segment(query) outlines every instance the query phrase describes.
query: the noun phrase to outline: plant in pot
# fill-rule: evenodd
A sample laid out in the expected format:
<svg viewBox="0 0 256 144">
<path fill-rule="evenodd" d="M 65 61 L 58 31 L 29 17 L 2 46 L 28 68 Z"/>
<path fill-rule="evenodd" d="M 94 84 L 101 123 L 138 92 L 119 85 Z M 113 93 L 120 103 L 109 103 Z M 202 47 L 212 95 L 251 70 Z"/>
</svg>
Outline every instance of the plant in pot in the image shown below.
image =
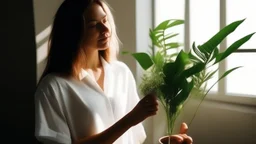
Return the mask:
<svg viewBox="0 0 256 144">
<path fill-rule="evenodd" d="M 171 19 L 162 22 L 154 28 L 150 30 L 149 34 L 152 42 L 151 51 L 147 53 L 141 52 L 132 53 L 132 55 L 144 70 L 141 83 L 140 82 L 139 88 L 140 92 L 145 95 L 153 91 L 157 93 L 158 98 L 165 110 L 167 126 L 167 132 L 165 137 L 169 138 L 166 143 L 171 144 L 169 136 L 173 133 L 174 124 L 177 117 L 182 109 L 185 102 L 192 95 L 199 97 L 201 101 L 197 108 L 198 108 L 212 87 L 229 74 L 240 67 L 236 67 L 231 69 L 222 74 L 214 84 L 208 89 L 206 87 L 207 83 L 218 70 L 209 71 L 210 68 L 222 61 L 235 51 L 242 45 L 250 39 L 254 33 L 249 34 L 239 39 L 229 46 L 225 51 L 221 52 L 219 51 L 218 46 L 221 42 L 241 24 L 244 20 L 235 21 L 223 28 L 207 41 L 201 45 L 196 46 L 195 41 L 188 53 L 179 48 L 181 44 L 175 42 L 171 42 L 171 39 L 178 35 L 177 33 L 168 33 L 167 30 L 176 26 L 184 24 L 184 20 Z M 176 49 L 176 52 L 171 53 L 167 52 L 171 49 Z M 161 137 L 158 142 L 164 143 Z M 157 48 L 155 52 L 153 47 Z"/>
</svg>

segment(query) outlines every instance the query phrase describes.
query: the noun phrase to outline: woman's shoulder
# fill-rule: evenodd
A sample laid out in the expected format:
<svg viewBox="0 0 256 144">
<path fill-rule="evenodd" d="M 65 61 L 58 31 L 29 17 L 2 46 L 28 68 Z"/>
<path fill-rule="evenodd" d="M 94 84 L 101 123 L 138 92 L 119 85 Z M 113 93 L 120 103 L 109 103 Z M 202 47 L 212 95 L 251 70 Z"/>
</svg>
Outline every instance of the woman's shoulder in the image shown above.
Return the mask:
<svg viewBox="0 0 256 144">
<path fill-rule="evenodd" d="M 42 78 L 40 82 L 38 82 L 37 87 L 37 91 L 49 92 L 50 91 L 55 91 L 57 90 L 64 85 L 65 85 L 66 81 L 68 81 L 68 78 L 66 78 L 62 76 L 55 74 L 50 74 L 46 75 L 46 76 Z"/>
<path fill-rule="evenodd" d="M 39 83 L 38 82 L 38 86 L 42 86 L 40 87 L 44 86 L 49 85 L 54 85 L 59 82 L 64 80 L 62 80 L 63 78 L 62 77 L 56 74 L 50 73 L 52 74 L 49 74 L 43 77 Z"/>
</svg>

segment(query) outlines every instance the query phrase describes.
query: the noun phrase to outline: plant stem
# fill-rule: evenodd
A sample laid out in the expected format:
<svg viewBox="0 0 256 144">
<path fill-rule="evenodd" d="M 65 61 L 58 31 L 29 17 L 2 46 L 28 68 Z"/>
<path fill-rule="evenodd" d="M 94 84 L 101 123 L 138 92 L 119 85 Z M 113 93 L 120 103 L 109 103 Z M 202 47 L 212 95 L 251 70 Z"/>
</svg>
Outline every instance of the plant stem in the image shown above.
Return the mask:
<svg viewBox="0 0 256 144">
<path fill-rule="evenodd" d="M 167 53 L 166 50 L 165 43 L 166 45 L 165 40 L 164 41 L 164 48 L 163 46 L 164 50 L 164 57 L 165 57 Z M 165 31 L 163 31 L 163 38 L 164 40 L 165 38 Z"/>
<path fill-rule="evenodd" d="M 196 114 L 201 104 L 208 93 L 215 84 L 211 86 L 209 90 L 208 88 L 208 90 L 203 96 L 198 106 L 197 107 L 195 114 L 194 114 L 192 119 L 189 124 L 189 127 L 195 117 Z M 205 87 L 203 88 L 206 88 L 206 84 Z M 205 90 L 204 89 L 204 91 L 205 91 Z"/>
<path fill-rule="evenodd" d="M 167 106 L 166 112 L 167 116 L 167 134 L 170 135 L 170 118 L 169 109 L 170 109 L 168 105 Z"/>
</svg>

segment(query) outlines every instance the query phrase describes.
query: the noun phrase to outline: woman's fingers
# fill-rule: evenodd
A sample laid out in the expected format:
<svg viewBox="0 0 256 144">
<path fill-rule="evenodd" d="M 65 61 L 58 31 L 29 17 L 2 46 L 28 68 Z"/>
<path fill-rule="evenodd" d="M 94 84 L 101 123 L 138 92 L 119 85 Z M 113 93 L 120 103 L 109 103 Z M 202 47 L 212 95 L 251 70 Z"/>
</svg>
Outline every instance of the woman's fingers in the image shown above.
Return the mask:
<svg viewBox="0 0 256 144">
<path fill-rule="evenodd" d="M 182 136 L 178 135 L 171 135 L 170 138 L 171 142 L 173 142 L 180 143 L 184 141 L 182 140 L 184 140 Z"/>
<path fill-rule="evenodd" d="M 147 98 L 151 98 L 156 99 L 156 94 L 155 93 L 152 93 L 148 94 L 144 97 Z"/>
<path fill-rule="evenodd" d="M 158 106 L 158 101 L 148 101 L 144 103 L 144 106 L 149 107 Z"/>
<path fill-rule="evenodd" d="M 144 97 L 142 101 L 143 106 L 144 104 L 145 109 L 150 110 L 148 111 L 153 111 L 158 110 L 158 103 L 157 99 L 155 95 L 148 95 Z"/>
<path fill-rule="evenodd" d="M 153 116 L 157 114 L 157 111 L 152 111 L 154 112 L 149 112 L 148 116 Z"/>
<path fill-rule="evenodd" d="M 186 135 L 186 138 L 184 138 L 184 143 L 187 144 L 192 144 L 193 143 L 193 139 L 189 136 Z"/>
<path fill-rule="evenodd" d="M 156 114 L 158 110 L 158 105 L 159 104 L 156 103 L 152 104 L 145 106 L 145 110 L 147 111 L 150 116 L 155 115 L 156 115 Z"/>
<path fill-rule="evenodd" d="M 191 137 L 186 134 L 188 130 L 188 127 L 186 123 L 182 123 L 180 129 L 180 134 L 179 134 L 183 139 L 183 144 L 192 144 L 193 140 Z"/>
<path fill-rule="evenodd" d="M 158 110 L 158 103 L 157 98 L 155 94 L 149 94 L 147 95 L 142 99 L 140 101 L 137 108 L 138 115 L 142 115 L 141 116 L 143 115 L 147 117 L 151 116 L 156 115 L 156 114 Z"/>
<path fill-rule="evenodd" d="M 183 139 L 183 140 L 182 144 L 192 144 L 193 141 L 191 137 L 186 134 L 179 134 L 179 137 L 180 135 Z"/>
<path fill-rule="evenodd" d="M 177 144 L 192 144 L 193 141 L 191 137 L 186 135 L 187 134 L 180 134 L 178 135 L 172 135 L 170 136 L 171 140 L 172 143 Z"/>
<path fill-rule="evenodd" d="M 150 102 L 147 104 L 145 104 L 145 109 L 148 111 L 157 111 L 158 109 L 158 102 L 156 101 L 152 101 L 154 102 Z"/>
<path fill-rule="evenodd" d="M 148 95 L 147 95 L 142 99 L 143 103 L 147 105 L 154 104 L 158 104 L 156 95 L 150 94 Z"/>
<path fill-rule="evenodd" d="M 149 116 L 156 115 L 156 114 L 158 110 L 158 104 L 157 100 L 153 98 L 149 98 L 148 101 L 144 101 L 146 102 L 144 105 L 145 110 L 146 110 L 149 115 Z"/>
<path fill-rule="evenodd" d="M 188 130 L 188 127 L 186 123 L 182 123 L 180 129 L 180 134 L 186 134 Z"/>
</svg>

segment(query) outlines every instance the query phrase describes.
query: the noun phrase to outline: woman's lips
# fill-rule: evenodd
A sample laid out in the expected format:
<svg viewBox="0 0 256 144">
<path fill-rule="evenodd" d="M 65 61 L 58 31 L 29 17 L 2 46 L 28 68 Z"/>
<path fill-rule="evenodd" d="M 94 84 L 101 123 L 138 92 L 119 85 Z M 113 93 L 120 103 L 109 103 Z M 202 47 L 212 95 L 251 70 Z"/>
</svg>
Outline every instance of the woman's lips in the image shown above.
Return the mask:
<svg viewBox="0 0 256 144">
<path fill-rule="evenodd" d="M 98 39 L 98 41 L 99 41 L 103 42 L 108 40 L 110 36 L 108 35 L 110 34 L 104 34 L 103 36 Z"/>
<path fill-rule="evenodd" d="M 98 39 L 99 41 L 108 39 L 110 36 L 110 34 L 106 33 L 103 35 Z"/>
<path fill-rule="evenodd" d="M 110 38 L 108 37 L 103 37 L 105 38 L 101 38 L 97 41 L 104 42 L 106 41 Z"/>
</svg>

